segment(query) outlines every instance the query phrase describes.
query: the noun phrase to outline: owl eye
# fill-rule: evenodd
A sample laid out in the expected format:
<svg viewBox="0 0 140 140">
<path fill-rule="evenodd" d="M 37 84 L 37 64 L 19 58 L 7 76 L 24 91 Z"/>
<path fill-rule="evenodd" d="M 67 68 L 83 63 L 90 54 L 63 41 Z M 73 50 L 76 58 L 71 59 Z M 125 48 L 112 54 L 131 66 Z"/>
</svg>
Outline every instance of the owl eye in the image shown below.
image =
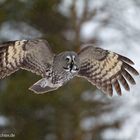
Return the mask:
<svg viewBox="0 0 140 140">
<path fill-rule="evenodd" d="M 64 59 L 68 62 L 70 62 L 71 61 L 71 57 L 68 56 Z"/>
</svg>

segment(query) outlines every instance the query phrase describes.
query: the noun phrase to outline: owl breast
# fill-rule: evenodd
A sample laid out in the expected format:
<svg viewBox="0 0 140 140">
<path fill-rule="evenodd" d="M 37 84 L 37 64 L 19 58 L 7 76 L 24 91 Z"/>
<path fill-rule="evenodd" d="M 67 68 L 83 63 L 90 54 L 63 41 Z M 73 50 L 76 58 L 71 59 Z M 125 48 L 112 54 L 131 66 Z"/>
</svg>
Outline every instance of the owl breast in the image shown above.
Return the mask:
<svg viewBox="0 0 140 140">
<path fill-rule="evenodd" d="M 72 79 L 75 75 L 70 72 L 66 72 L 64 71 L 60 73 L 59 74 L 54 72 L 52 75 L 52 83 L 55 84 L 63 84 L 67 82 Z"/>
</svg>

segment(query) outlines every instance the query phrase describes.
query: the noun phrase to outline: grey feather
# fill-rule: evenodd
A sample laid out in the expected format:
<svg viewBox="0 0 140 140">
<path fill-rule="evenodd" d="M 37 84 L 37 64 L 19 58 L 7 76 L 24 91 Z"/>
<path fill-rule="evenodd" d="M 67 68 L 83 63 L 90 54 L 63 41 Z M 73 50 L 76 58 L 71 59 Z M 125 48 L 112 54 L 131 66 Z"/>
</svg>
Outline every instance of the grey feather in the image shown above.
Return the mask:
<svg viewBox="0 0 140 140">
<path fill-rule="evenodd" d="M 47 80 L 49 79 L 44 78 L 38 81 L 29 88 L 29 90 L 33 91 L 34 93 L 41 94 L 55 90 L 60 86 L 56 87 L 58 86 L 55 85 L 50 82 L 52 81 Z"/>
<path fill-rule="evenodd" d="M 48 44 L 47 41 L 38 39 L 39 40 L 29 40 L 13 41 L 1 44 L 0 47 L 0 78 L 5 78 L 3 77 L 8 76 L 14 72 L 20 69 L 20 68 L 23 69 L 30 71 L 39 75 L 45 75 L 47 70 L 52 66 L 54 55 L 50 49 Z"/>
<path fill-rule="evenodd" d="M 126 90 L 129 90 L 129 86 L 127 82 L 129 81 L 132 84 L 136 83 L 135 82 L 133 78 L 125 69 L 126 69 L 135 75 L 139 75 L 139 74 L 131 65 L 135 64 L 130 60 L 130 59 L 116 53 L 100 48 L 94 47 L 94 45 L 90 44 L 89 44 L 78 53 L 81 65 L 81 67 L 78 76 L 86 78 L 87 80 L 100 89 L 105 93 L 111 96 L 113 95 L 113 91 L 112 86 L 114 86 L 116 91 L 119 94 L 117 95 L 121 95 L 121 89 L 118 80 L 122 83 Z M 127 79 L 128 81 L 124 80 Z M 123 75 L 124 77 L 121 76 Z"/>
</svg>

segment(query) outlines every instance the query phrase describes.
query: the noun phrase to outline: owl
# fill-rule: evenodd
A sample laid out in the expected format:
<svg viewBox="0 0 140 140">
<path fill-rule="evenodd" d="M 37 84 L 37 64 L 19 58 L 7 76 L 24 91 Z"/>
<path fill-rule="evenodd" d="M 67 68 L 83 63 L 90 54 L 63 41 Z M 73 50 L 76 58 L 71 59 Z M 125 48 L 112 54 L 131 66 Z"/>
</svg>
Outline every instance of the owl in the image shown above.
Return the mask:
<svg viewBox="0 0 140 140">
<path fill-rule="evenodd" d="M 29 88 L 29 89 L 35 93 L 40 94 L 52 91 L 57 89 L 62 86 L 75 76 L 82 77 L 88 80 L 91 84 L 95 86 L 108 95 L 113 96 L 113 88 L 115 89 L 118 95 L 122 95 L 120 84 L 127 90 L 129 91 L 130 89 L 128 82 L 135 85 L 135 81 L 131 74 L 135 75 L 139 75 L 136 69 L 135 69 L 130 65 L 134 65 L 133 61 L 126 57 L 111 51 L 96 47 L 92 44 L 88 44 L 83 47 L 78 53 L 71 51 L 65 51 L 58 54 L 54 54 L 51 49 L 47 41 L 42 39 L 35 39 L 31 40 L 21 40 L 6 42 L 0 45 L 0 77 L 1 79 L 12 74 L 20 69 L 23 69 L 34 73 L 43 77 Z"/>
</svg>

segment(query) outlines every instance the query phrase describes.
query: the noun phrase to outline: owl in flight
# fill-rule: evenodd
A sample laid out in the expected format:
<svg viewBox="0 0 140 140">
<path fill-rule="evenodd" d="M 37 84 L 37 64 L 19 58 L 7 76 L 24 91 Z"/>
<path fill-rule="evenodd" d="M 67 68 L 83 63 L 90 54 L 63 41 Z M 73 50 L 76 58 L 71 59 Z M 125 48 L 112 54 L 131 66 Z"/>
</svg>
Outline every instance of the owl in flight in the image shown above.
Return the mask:
<svg viewBox="0 0 140 140">
<path fill-rule="evenodd" d="M 127 90 L 129 90 L 128 82 L 135 85 L 135 81 L 131 75 L 131 74 L 138 75 L 140 74 L 130 65 L 134 64 L 130 59 L 116 53 L 96 47 L 91 44 L 87 44 L 83 49 L 82 48 L 78 54 L 72 51 L 66 51 L 58 54 L 54 54 L 51 50 L 47 41 L 42 39 L 37 39 L 35 40 L 26 40 L 14 41 L 6 42 L 0 45 L 0 79 L 10 75 L 16 71 L 20 69 L 24 69 L 32 72 L 42 76 L 42 79 L 38 81 L 29 88 L 31 90 L 38 94 L 39 94 L 55 90 L 62 86 L 71 79 L 76 76 L 85 78 L 94 85 L 105 93 L 111 96 L 113 95 L 113 86 L 119 96 L 122 94 L 120 84 Z"/>
</svg>

